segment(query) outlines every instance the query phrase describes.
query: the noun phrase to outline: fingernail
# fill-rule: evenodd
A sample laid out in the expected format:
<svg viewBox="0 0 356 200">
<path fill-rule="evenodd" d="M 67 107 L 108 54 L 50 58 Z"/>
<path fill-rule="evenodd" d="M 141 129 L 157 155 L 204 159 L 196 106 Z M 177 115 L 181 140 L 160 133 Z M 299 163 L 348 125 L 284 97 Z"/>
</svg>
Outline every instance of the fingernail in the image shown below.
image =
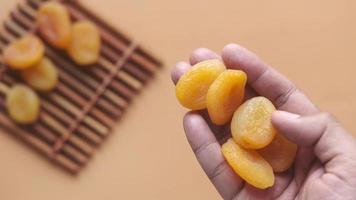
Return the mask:
<svg viewBox="0 0 356 200">
<path fill-rule="evenodd" d="M 295 119 L 300 117 L 300 115 L 284 111 L 276 111 L 272 114 L 275 115 L 276 115 L 280 118 L 284 118 Z"/>
<path fill-rule="evenodd" d="M 184 62 L 180 62 L 176 64 L 176 65 L 171 72 L 171 76 L 172 80 L 174 83 L 175 84 L 177 83 L 179 79 L 185 72 L 189 70 L 190 66 L 188 63 Z"/>
</svg>

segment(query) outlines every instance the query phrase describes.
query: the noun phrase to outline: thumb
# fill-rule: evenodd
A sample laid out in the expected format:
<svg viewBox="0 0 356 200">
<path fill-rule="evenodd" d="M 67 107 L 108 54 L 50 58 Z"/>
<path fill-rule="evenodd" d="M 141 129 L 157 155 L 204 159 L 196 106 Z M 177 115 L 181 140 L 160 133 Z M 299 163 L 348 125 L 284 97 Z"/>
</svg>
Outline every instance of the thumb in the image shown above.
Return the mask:
<svg viewBox="0 0 356 200">
<path fill-rule="evenodd" d="M 310 146 L 315 144 L 319 140 L 326 130 L 328 125 L 334 121 L 330 115 L 325 113 L 321 113 L 313 115 L 307 116 L 302 116 L 284 111 L 275 111 L 272 116 L 272 122 L 276 129 L 283 133 L 288 139 L 297 144 L 303 146 Z"/>
<path fill-rule="evenodd" d="M 276 129 L 286 136 L 289 140 L 301 146 L 314 146 L 314 151 L 320 160 L 327 160 L 337 154 L 341 153 L 341 154 L 353 152 L 355 151 L 355 141 L 353 137 L 345 131 L 335 119 L 334 117 L 327 113 L 319 113 L 314 115 L 306 116 L 301 116 L 291 113 L 283 111 L 275 111 L 272 116 L 272 122 Z"/>
</svg>

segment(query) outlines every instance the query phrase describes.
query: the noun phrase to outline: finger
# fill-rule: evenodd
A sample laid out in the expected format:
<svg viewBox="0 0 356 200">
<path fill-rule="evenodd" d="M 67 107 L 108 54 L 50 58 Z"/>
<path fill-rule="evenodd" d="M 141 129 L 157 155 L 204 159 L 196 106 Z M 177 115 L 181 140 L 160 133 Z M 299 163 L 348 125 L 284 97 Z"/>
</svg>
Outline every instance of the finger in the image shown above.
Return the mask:
<svg viewBox="0 0 356 200">
<path fill-rule="evenodd" d="M 245 88 L 245 92 L 244 101 L 245 101 L 254 97 L 258 96 L 258 95 L 250 85 L 246 84 Z"/>
<path fill-rule="evenodd" d="M 341 127 L 337 121 L 328 113 L 323 113 L 307 116 L 300 116 L 284 111 L 275 111 L 272 116 L 272 122 L 277 129 L 293 142 L 301 146 L 314 146 L 314 151 L 316 155 L 322 163 L 330 161 L 338 155 L 347 155 L 355 151 L 355 143 L 354 138 L 343 129 Z"/>
<path fill-rule="evenodd" d="M 189 63 L 185 62 L 181 62 L 177 63 L 175 67 L 172 69 L 171 74 L 171 78 L 175 85 L 177 83 L 179 79 L 185 72 L 189 70 L 191 66 L 190 65 Z"/>
<path fill-rule="evenodd" d="M 221 57 L 213 51 L 206 48 L 199 48 L 195 50 L 194 50 L 190 58 L 190 64 L 193 65 L 194 65 L 199 62 L 210 59 L 221 59 Z M 248 85 L 246 85 L 245 92 L 245 100 L 257 96 L 257 95 L 253 88 L 252 88 Z"/>
<path fill-rule="evenodd" d="M 211 50 L 204 48 L 199 48 L 195 50 L 194 50 L 190 58 L 190 64 L 193 65 L 197 64 L 199 62 L 210 59 L 221 59 L 221 57 L 217 54 Z M 184 62 L 179 62 L 176 66 L 172 71 L 171 76 L 174 83 L 176 84 L 181 76 L 191 67 L 188 63 Z M 257 96 L 256 92 L 248 85 L 246 85 L 245 94 L 245 100 Z"/>
<path fill-rule="evenodd" d="M 245 71 L 248 76 L 248 82 L 253 89 L 259 94 L 266 97 L 272 101 L 278 109 L 285 110 L 302 114 L 309 114 L 317 112 L 317 109 L 304 94 L 299 91 L 292 82 L 275 70 L 267 65 L 254 54 L 241 46 L 234 44 L 230 44 L 225 46 L 222 52 L 222 58 L 224 62 L 228 67 Z"/>
<path fill-rule="evenodd" d="M 193 65 L 194 65 L 202 61 L 212 59 L 220 59 L 220 56 L 214 52 L 206 48 L 199 48 L 195 50 L 194 50 L 190 57 L 190 64 Z"/>
<path fill-rule="evenodd" d="M 221 147 L 208 125 L 200 114 L 193 112 L 189 112 L 184 118 L 184 127 L 187 138 L 200 164 L 205 172 L 212 182 L 224 199 L 231 199 L 233 195 L 239 191 L 243 184 L 243 182 L 240 177 L 237 176 L 228 165 L 223 156 L 221 152 Z"/>
<path fill-rule="evenodd" d="M 315 161 L 315 156 L 313 152 L 313 149 L 308 147 L 298 147 L 297 155 L 296 156 L 294 161 L 293 172 L 294 172 L 293 177 L 293 181 L 290 182 L 288 186 L 284 189 L 283 194 L 280 195 L 278 199 L 294 199 L 294 198 L 300 189 L 302 187 L 306 177 L 310 170 L 310 169 Z"/>
<path fill-rule="evenodd" d="M 288 186 L 292 179 L 292 172 L 288 171 L 284 173 L 282 173 L 276 174 L 275 179 L 275 184 L 271 187 L 267 189 L 259 189 L 252 186 L 248 184 L 245 184 L 243 188 L 239 194 L 238 194 L 236 199 L 238 200 L 253 199 L 275 199 L 281 195 Z"/>
<path fill-rule="evenodd" d="M 193 65 L 199 62 L 210 59 L 218 59 L 220 58 L 217 54 L 210 50 L 205 48 L 199 48 L 194 51 L 193 52 L 190 58 L 190 63 Z M 187 71 L 189 70 L 191 66 L 189 63 L 185 62 L 178 62 L 171 72 L 171 77 L 172 81 L 176 84 L 181 76 Z"/>
<path fill-rule="evenodd" d="M 206 109 L 204 110 L 199 111 L 199 114 L 203 117 L 205 121 L 208 125 L 210 129 L 213 133 L 217 141 L 221 144 L 225 143 L 227 139 L 229 139 L 231 136 L 230 126 L 224 125 L 216 125 L 212 122 L 207 110 Z"/>
<path fill-rule="evenodd" d="M 302 184 L 307 176 L 308 172 L 309 172 L 312 165 L 315 160 L 317 160 L 316 156 L 315 156 L 313 147 L 309 147 L 299 146 L 295 157 L 294 164 L 294 177 L 295 181 L 293 181 L 296 185 L 293 186 L 299 186 L 297 187 L 293 187 L 298 189 Z"/>
</svg>

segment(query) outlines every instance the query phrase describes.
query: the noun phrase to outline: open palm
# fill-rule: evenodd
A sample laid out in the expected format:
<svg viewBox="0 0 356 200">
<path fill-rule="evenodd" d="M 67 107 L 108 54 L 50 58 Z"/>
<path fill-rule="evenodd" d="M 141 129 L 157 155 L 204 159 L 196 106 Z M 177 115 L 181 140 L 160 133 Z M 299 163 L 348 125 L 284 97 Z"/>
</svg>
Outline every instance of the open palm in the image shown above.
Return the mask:
<svg viewBox="0 0 356 200">
<path fill-rule="evenodd" d="M 356 147 L 354 138 L 343 129 L 329 114 L 321 113 L 316 107 L 291 81 L 263 62 L 255 55 L 239 45 L 229 44 L 223 50 L 221 56 L 207 49 L 201 48 L 193 52 L 190 59 L 190 63 L 184 62 L 179 62 L 172 71 L 172 79 L 175 84 L 181 75 L 185 73 L 191 66 L 201 61 L 209 59 L 221 59 L 228 68 L 243 70 L 248 74 L 248 84 L 246 90 L 246 99 L 255 96 L 264 96 L 271 100 L 279 111 L 273 114 L 272 121 L 275 127 L 289 139 L 299 145 L 294 165 L 289 171 L 277 174 L 274 186 L 265 190 L 256 189 L 245 182 L 237 175 L 233 171 L 225 160 L 221 152 L 221 144 L 231 137 L 229 126 L 216 126 L 211 123 L 205 111 L 187 113 L 184 119 L 184 127 L 187 138 L 201 166 L 224 199 L 339 199 L 356 199 Z"/>
</svg>

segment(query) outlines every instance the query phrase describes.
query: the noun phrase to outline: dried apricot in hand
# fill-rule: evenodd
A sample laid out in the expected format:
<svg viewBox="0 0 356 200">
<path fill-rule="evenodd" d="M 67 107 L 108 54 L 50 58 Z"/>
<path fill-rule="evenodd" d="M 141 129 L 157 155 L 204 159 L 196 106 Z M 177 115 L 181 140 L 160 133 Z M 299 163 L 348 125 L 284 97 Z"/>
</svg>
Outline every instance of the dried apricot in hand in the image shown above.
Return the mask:
<svg viewBox="0 0 356 200">
<path fill-rule="evenodd" d="M 268 162 L 260 155 L 254 150 L 244 149 L 237 144 L 230 138 L 226 143 L 222 145 L 222 152 L 225 158 L 234 171 L 243 179 L 248 183 L 253 186 L 260 189 L 264 189 L 273 186 L 275 178 L 273 172 L 272 168 Z"/>
<path fill-rule="evenodd" d="M 39 63 L 31 67 L 21 71 L 21 76 L 26 83 L 33 88 L 37 90 L 46 92 L 51 90 L 57 85 L 58 81 L 58 72 L 55 66 L 52 62 L 52 61 L 45 57 L 39 62 Z"/>
<path fill-rule="evenodd" d="M 262 149 L 258 150 L 258 152 L 263 156 L 272 167 L 275 173 L 276 172 L 281 172 L 285 171 L 290 168 L 290 167 L 293 163 L 297 150 L 297 145 L 291 142 L 281 134 L 277 133 L 274 139 L 269 145 Z"/>
<path fill-rule="evenodd" d="M 27 35 L 25 36 L 20 38 L 14 41 L 7 46 L 4 50 L 3 56 L 5 64 L 9 65 L 12 69 L 24 69 L 34 65 L 35 64 L 40 61 L 44 54 L 44 46 L 41 40 L 37 37 L 33 35 Z"/>
<path fill-rule="evenodd" d="M 72 38 L 71 43 L 69 47 L 68 52 L 70 56 L 77 64 L 82 65 L 87 65 L 95 63 L 98 60 L 100 51 L 100 45 L 101 43 L 99 31 L 96 26 L 96 25 L 88 21 L 81 21 L 74 24 L 72 28 Z"/>
<path fill-rule="evenodd" d="M 226 69 L 224 65 L 220 60 L 215 59 L 213 60 L 208 60 L 200 62 L 195 65 L 187 72 L 180 78 L 176 86 L 176 94 L 177 98 L 181 105 L 189 109 L 194 110 L 200 110 L 206 108 L 206 97 L 208 90 L 210 86 L 219 75 Z"/>
<path fill-rule="evenodd" d="M 249 149 L 260 149 L 266 146 L 271 143 L 275 136 L 276 131 L 271 122 L 271 116 L 275 109 L 274 105 L 267 98 L 263 97 L 254 97 L 244 103 L 236 110 L 232 119 L 231 126 L 231 130 L 234 141 L 243 147 Z"/>
<path fill-rule="evenodd" d="M 16 122 L 22 124 L 28 124 L 32 123 L 36 121 L 39 115 L 40 106 L 40 102 L 39 98 L 35 92 L 30 88 L 27 86 L 20 84 L 18 84 L 14 86 L 7 92 L 6 101 L 6 107 L 9 114 L 12 119 Z"/>
<path fill-rule="evenodd" d="M 44 38 L 53 46 L 58 48 L 65 49 L 69 46 L 71 38 L 71 23 L 69 15 L 67 10 L 64 6 L 57 2 L 50 1 L 50 2 L 45 3 L 40 7 L 38 11 L 37 20 L 39 31 Z"/>
<path fill-rule="evenodd" d="M 218 125 L 222 125 L 230 121 L 234 112 L 243 101 L 245 86 L 247 78 L 246 74 L 242 71 L 238 70 L 227 70 L 222 72 L 212 84 L 208 90 L 206 99 L 207 109 L 212 122 Z"/>
</svg>

